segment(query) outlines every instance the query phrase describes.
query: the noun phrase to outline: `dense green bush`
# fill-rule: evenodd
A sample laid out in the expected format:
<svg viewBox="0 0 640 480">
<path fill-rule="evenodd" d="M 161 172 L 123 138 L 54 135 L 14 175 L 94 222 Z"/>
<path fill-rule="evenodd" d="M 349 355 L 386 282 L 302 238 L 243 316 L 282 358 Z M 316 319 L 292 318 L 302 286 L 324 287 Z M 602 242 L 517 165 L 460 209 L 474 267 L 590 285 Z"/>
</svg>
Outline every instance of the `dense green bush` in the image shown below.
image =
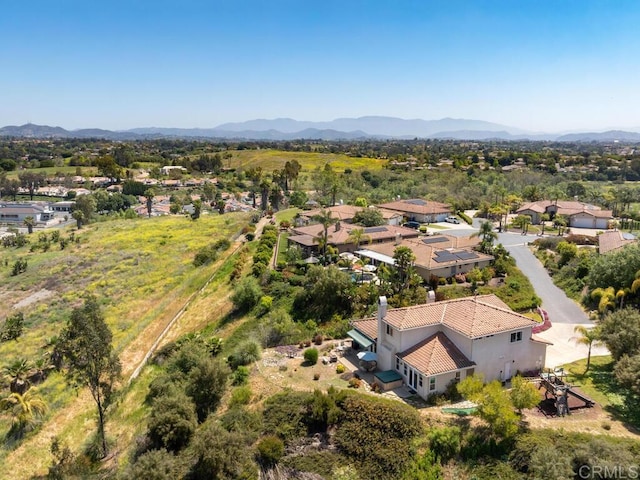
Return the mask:
<svg viewBox="0 0 640 480">
<path fill-rule="evenodd" d="M 194 367 L 189 373 L 186 382 L 185 391 L 194 402 L 199 422 L 203 422 L 209 414 L 215 411 L 219 405 L 227 387 L 227 380 L 230 372 L 226 364 L 221 360 L 215 360 L 208 357 L 204 357 L 199 364 Z"/>
<path fill-rule="evenodd" d="M 178 393 L 170 396 L 163 396 L 155 399 L 153 403 L 153 407 L 150 415 L 148 427 L 148 436 L 154 448 L 165 448 L 169 451 L 176 452 L 187 446 L 196 429 L 197 423 L 197 417 L 194 405 L 190 398 L 183 393 Z"/>
<path fill-rule="evenodd" d="M 306 392 L 285 391 L 272 396 L 267 399 L 264 404 L 263 416 L 264 422 L 264 432 L 270 434 L 274 434 L 286 441 L 306 435 L 308 431 L 309 419 L 309 407 L 313 400 L 313 394 Z"/>
<path fill-rule="evenodd" d="M 461 431 L 459 427 L 454 426 L 452 427 L 433 428 L 429 433 L 429 442 L 430 448 L 444 463 L 455 457 L 459 453 L 461 444 Z"/>
<path fill-rule="evenodd" d="M 194 258 L 193 264 L 197 267 L 208 264 L 212 263 L 218 258 L 219 254 L 226 250 L 230 247 L 231 243 L 228 239 L 221 239 L 213 243 L 208 245 L 200 249 L 196 254 Z"/>
<path fill-rule="evenodd" d="M 357 461 L 363 478 L 395 478 L 405 470 L 411 460 L 413 452 L 409 446 L 412 439 L 422 433 L 423 427 L 420 416 L 414 408 L 396 401 L 354 393 L 340 397 L 337 403 L 342 412 L 342 420 L 338 426 L 335 437 L 336 442 L 342 452 Z"/>
<path fill-rule="evenodd" d="M 184 474 L 183 467 L 177 460 L 176 456 L 164 449 L 154 450 L 145 453 L 136 459 L 135 463 L 128 468 L 121 480 L 130 479 L 173 480 L 177 478 L 182 478 Z"/>
<path fill-rule="evenodd" d="M 252 277 L 244 277 L 235 286 L 231 299 L 236 308 L 241 311 L 249 311 L 255 306 L 256 306 L 263 294 L 262 290 L 259 285 L 256 279 Z"/>
<path fill-rule="evenodd" d="M 235 369 L 240 366 L 251 364 L 259 360 L 261 356 L 261 348 L 258 342 L 251 340 L 246 340 L 238 345 L 228 359 L 229 366 L 233 369 Z"/>
<path fill-rule="evenodd" d="M 250 386 L 241 386 L 236 388 L 232 391 L 231 398 L 229 402 L 229 407 L 233 408 L 237 406 L 250 404 L 252 393 Z"/>
<path fill-rule="evenodd" d="M 304 357 L 305 363 L 306 363 L 310 365 L 314 365 L 317 363 L 318 359 L 318 350 L 315 348 L 310 348 L 305 350 L 303 355 Z"/>
<path fill-rule="evenodd" d="M 284 454 L 284 443 L 277 436 L 269 435 L 260 440 L 257 445 L 257 449 L 260 461 L 263 465 L 270 466 L 274 465 L 280 461 Z"/>
</svg>

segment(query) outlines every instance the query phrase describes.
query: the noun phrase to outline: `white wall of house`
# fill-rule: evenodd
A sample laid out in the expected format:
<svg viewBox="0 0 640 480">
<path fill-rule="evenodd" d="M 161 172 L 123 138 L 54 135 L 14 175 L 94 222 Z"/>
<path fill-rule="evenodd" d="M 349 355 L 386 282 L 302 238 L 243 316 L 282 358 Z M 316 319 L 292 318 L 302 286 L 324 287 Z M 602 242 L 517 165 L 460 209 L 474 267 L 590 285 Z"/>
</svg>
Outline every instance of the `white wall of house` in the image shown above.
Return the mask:
<svg viewBox="0 0 640 480">
<path fill-rule="evenodd" d="M 531 341 L 531 327 L 519 330 L 498 334 L 473 340 L 472 352 L 469 358 L 477 364 L 475 373 L 482 373 L 487 382 L 494 380 L 504 381 L 516 375 L 517 371 L 535 370 L 544 366 L 546 349 L 546 345 Z M 512 342 L 512 334 L 517 336 Z"/>
<path fill-rule="evenodd" d="M 596 228 L 605 229 L 607 228 L 609 219 L 600 217 L 596 217 L 587 213 L 577 213 L 569 217 L 569 226 L 576 228 Z"/>
<path fill-rule="evenodd" d="M 418 343 L 440 331 L 442 326 L 439 324 L 407 330 L 400 331 L 396 330 L 394 332 L 394 339 L 397 351 L 400 353 L 412 347 Z"/>
<path fill-rule="evenodd" d="M 460 263 L 453 265 L 449 265 L 445 267 L 431 270 L 420 265 L 415 266 L 417 272 L 423 279 L 428 281 L 431 275 L 447 278 L 459 273 L 467 273 L 476 268 L 484 268 L 490 265 L 490 259 L 479 261 L 476 262 L 472 261 L 466 263 Z"/>
</svg>

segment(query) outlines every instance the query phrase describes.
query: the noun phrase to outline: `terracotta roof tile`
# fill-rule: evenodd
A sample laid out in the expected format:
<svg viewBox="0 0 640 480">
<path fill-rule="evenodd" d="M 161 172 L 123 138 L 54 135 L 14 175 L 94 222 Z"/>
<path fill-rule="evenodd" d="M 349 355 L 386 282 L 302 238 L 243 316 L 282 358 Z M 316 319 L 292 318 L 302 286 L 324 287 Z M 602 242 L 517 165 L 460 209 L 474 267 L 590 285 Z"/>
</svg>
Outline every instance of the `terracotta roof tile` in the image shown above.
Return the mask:
<svg viewBox="0 0 640 480">
<path fill-rule="evenodd" d="M 370 317 L 354 322 L 352 322 L 352 326 L 366 336 L 375 341 L 377 338 L 377 317 Z"/>
<path fill-rule="evenodd" d="M 602 254 L 621 248 L 631 243 L 635 243 L 635 240 L 624 238 L 621 231 L 608 231 L 603 233 L 598 236 L 599 249 L 599 253 Z"/>
<path fill-rule="evenodd" d="M 407 363 L 418 370 L 425 375 L 431 376 L 474 366 L 476 364 L 468 359 L 443 332 L 438 332 L 398 355 L 402 359 Z"/>
<path fill-rule="evenodd" d="M 498 333 L 534 326 L 536 321 L 512 311 L 494 295 L 470 297 L 414 306 L 388 310 L 384 319 L 386 323 L 400 330 L 405 330 L 432 325 L 441 324 L 469 338 L 477 338 Z"/>
<path fill-rule="evenodd" d="M 409 199 L 407 200 L 400 200 L 378 205 L 381 208 L 385 208 L 391 210 L 410 213 L 423 214 L 440 214 L 451 213 L 452 209 L 447 204 L 419 199 Z"/>
</svg>

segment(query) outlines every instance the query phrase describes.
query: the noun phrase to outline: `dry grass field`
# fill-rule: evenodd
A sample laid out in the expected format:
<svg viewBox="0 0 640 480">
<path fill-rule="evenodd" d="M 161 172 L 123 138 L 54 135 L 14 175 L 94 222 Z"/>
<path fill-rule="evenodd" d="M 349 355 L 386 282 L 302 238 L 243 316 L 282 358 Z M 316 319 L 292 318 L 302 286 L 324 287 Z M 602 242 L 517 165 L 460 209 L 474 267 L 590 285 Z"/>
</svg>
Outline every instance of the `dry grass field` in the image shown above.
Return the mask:
<svg viewBox="0 0 640 480">
<path fill-rule="evenodd" d="M 58 334 L 72 309 L 80 304 L 84 293 L 92 293 L 100 299 L 105 318 L 113 333 L 115 347 L 123 363 L 123 379 L 127 379 L 164 328 L 191 296 L 211 280 L 206 289 L 195 295 L 192 309 L 188 309 L 175 326 L 174 336 L 200 328 L 223 310 L 229 289 L 227 277 L 215 274 L 230 264 L 236 245 L 232 245 L 214 264 L 197 268 L 192 265 L 193 257 L 198 249 L 221 238 L 232 238 L 248 220 L 247 214 L 230 214 L 223 216 L 203 216 L 196 222 L 183 217 L 162 217 L 149 219 L 119 220 L 93 224 L 73 233 L 80 241 L 71 243 L 62 251 L 55 243 L 45 252 L 38 248 L 32 251 L 29 244 L 21 249 L 0 249 L 0 320 L 12 313 L 15 305 L 21 306 L 26 319 L 24 335 L 17 341 L 0 343 L 2 367 L 21 357 L 33 361 L 43 356 L 48 339 Z M 87 392 L 70 389 L 61 374 L 53 373 L 37 389 L 48 405 L 48 412 L 41 426 L 18 443 L 3 441 L 0 445 L 0 463 L 14 467 L 3 471 L 0 477 L 27 478 L 32 475 L 45 473 L 50 460 L 49 445 L 52 437 L 57 434 L 74 446 L 82 446 L 95 431 L 95 406 Z M 128 443 L 139 427 L 139 415 L 144 416 L 144 407 L 141 402 L 151 373 L 143 369 L 143 374 L 118 401 L 114 409 L 114 431 L 107 430 L 116 445 Z M 12 262 L 23 257 L 28 260 L 27 272 L 16 276 L 10 276 Z M 6 414 L 0 417 L 0 439 L 4 440 L 12 421 Z M 32 234 L 31 245 L 38 244 L 36 234 Z M 72 231 L 65 231 L 60 236 L 67 238 Z"/>
</svg>

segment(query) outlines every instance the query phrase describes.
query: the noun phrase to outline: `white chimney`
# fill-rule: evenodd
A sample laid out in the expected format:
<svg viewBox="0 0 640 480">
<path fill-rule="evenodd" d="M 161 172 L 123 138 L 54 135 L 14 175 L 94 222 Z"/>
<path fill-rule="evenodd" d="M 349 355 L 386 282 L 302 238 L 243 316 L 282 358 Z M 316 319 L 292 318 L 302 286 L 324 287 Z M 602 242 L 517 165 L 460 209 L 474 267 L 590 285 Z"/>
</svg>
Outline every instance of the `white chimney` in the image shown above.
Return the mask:
<svg viewBox="0 0 640 480">
<path fill-rule="evenodd" d="M 387 311 L 387 301 L 386 296 L 380 296 L 378 302 L 377 320 L 378 336 L 377 334 L 378 339 L 377 341 L 379 346 L 382 342 L 382 337 L 385 333 L 385 329 L 383 323 L 383 319 L 385 318 Z"/>
</svg>

